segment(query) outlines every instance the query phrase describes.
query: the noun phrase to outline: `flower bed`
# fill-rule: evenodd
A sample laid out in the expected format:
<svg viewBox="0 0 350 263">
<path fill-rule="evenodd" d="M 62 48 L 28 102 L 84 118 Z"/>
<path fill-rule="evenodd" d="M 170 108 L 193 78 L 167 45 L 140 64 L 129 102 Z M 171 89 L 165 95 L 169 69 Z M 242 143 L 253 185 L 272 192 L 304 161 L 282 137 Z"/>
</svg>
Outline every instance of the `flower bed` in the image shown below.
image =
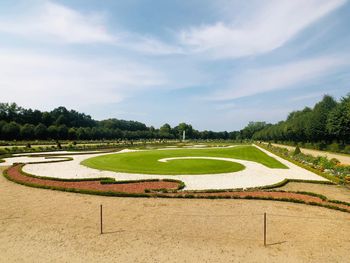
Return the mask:
<svg viewBox="0 0 350 263">
<path fill-rule="evenodd" d="M 64 179 L 46 179 L 25 174 L 21 170 L 22 164 L 18 164 L 11 167 L 4 172 L 5 177 L 10 180 L 27 186 L 57 190 L 81 193 L 110 196 L 145 197 L 174 198 L 195 198 L 218 199 L 249 199 L 268 200 L 292 202 L 312 205 L 324 207 L 350 213 L 350 203 L 342 202 L 335 200 L 329 200 L 324 196 L 312 193 L 304 192 L 265 191 L 238 191 L 228 190 L 219 192 L 215 191 L 198 192 L 192 191 L 176 191 L 184 186 L 181 182 L 172 180 L 165 181 L 165 180 L 134 181 L 120 182 L 116 183 L 112 181 L 109 184 L 107 178 L 99 179 L 74 180 Z"/>
<path fill-rule="evenodd" d="M 331 159 L 321 156 L 314 157 L 314 156 L 308 154 L 304 154 L 300 152 L 290 151 L 286 148 L 272 146 L 270 143 L 267 147 L 261 144 L 259 146 L 264 148 L 282 157 L 291 161 L 297 162 L 300 166 L 311 169 L 316 173 L 326 178 L 339 183 L 350 183 L 350 165 L 343 165 L 335 158 Z"/>
</svg>

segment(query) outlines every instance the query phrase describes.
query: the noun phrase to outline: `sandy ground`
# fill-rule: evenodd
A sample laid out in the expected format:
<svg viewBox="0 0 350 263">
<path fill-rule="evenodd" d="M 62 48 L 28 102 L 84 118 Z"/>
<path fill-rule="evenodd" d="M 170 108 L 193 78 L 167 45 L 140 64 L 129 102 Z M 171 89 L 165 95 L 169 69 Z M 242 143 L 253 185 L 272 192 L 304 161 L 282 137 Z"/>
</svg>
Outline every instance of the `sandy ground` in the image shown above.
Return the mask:
<svg viewBox="0 0 350 263">
<path fill-rule="evenodd" d="M 24 166 L 23 170 L 28 173 L 40 176 L 63 178 L 87 178 L 110 177 L 120 180 L 158 179 L 162 179 L 167 178 L 180 180 L 184 182 L 186 186 L 185 190 L 227 189 L 255 187 L 269 185 L 277 183 L 287 178 L 292 179 L 315 180 L 327 180 L 322 177 L 302 168 L 283 159 L 263 149 L 258 147 L 261 150 L 286 165 L 290 169 L 272 169 L 255 162 L 229 158 L 215 158 L 234 161 L 240 163 L 246 167 L 244 170 L 232 173 L 200 175 L 153 175 L 141 174 L 119 173 L 108 171 L 101 171 L 86 167 L 80 164 L 83 160 L 99 155 L 100 154 L 72 155 L 73 161 L 52 163 L 34 164 L 29 164 Z"/>
<path fill-rule="evenodd" d="M 301 183 L 291 182 L 286 185 L 282 187 L 276 188 L 274 188 L 274 190 L 295 191 L 303 191 L 316 193 L 321 194 L 326 196 L 330 199 L 338 200 L 350 203 L 350 189 L 344 186 L 338 185 L 325 185 L 319 184 Z"/>
<path fill-rule="evenodd" d="M 305 154 L 309 154 L 313 156 L 322 156 L 326 157 L 330 159 L 335 158 L 339 160 L 342 164 L 345 164 L 350 165 L 350 155 L 340 154 L 333 153 L 324 151 L 314 150 L 310 149 L 300 148 L 301 152 Z M 277 144 L 273 144 L 271 145 L 276 146 L 286 148 L 289 150 L 294 150 L 295 148 L 296 147 Z"/>
<path fill-rule="evenodd" d="M 75 194 L 27 187 L 7 181 L 4 177 L 0 177 L 0 262 L 218 262 L 350 262 L 350 214 L 322 208 L 290 203 L 266 201 L 240 200 L 141 199 L 104 197 Z M 99 234 L 99 204 L 104 206 L 104 235 Z M 263 246 L 263 212 L 267 212 L 267 247 Z"/>
</svg>

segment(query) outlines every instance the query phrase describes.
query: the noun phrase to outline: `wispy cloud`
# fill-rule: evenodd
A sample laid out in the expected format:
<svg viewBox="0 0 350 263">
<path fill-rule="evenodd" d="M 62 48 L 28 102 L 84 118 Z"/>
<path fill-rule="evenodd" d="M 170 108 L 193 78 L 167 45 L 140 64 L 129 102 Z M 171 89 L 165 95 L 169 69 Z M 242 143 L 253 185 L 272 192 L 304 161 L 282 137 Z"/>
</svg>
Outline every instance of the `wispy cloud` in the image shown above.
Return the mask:
<svg viewBox="0 0 350 263">
<path fill-rule="evenodd" d="M 237 74 L 230 80 L 227 88 L 217 91 L 208 98 L 211 100 L 230 100 L 254 95 L 267 92 L 289 88 L 295 85 L 306 84 L 332 72 L 342 66 L 350 64 L 346 58 L 331 57 L 324 57 L 300 60 L 285 64 L 270 67 L 266 67 L 254 69 L 250 69 L 244 72 Z"/>
<path fill-rule="evenodd" d="M 105 25 L 103 16 L 96 14 L 84 14 L 64 6 L 51 2 L 45 2 L 40 6 L 31 14 L 15 16 L 9 21 L 0 20 L 0 32 L 4 32 L 34 38 L 39 38 L 52 41 L 60 41 L 66 43 L 110 43 L 115 42 L 117 38 L 108 31 Z"/>
<path fill-rule="evenodd" d="M 0 19 L 0 32 L 17 35 L 39 42 L 57 42 L 68 44 L 108 44 L 117 46 L 145 54 L 156 55 L 183 54 L 185 50 L 178 45 L 166 43 L 152 36 L 146 36 L 125 30 L 119 27 L 112 32 L 108 29 L 106 18 L 102 13 L 83 13 L 63 5 L 47 1 L 40 5 L 33 7 L 34 11 L 28 13 L 12 15 L 11 20 Z"/>
<path fill-rule="evenodd" d="M 166 79 L 161 73 L 143 65 L 118 58 L 118 61 L 102 59 L 87 59 L 79 57 L 68 57 L 34 53 L 21 50 L 0 50 L 0 75 L 1 101 L 15 101 L 20 104 L 28 106 L 43 105 L 50 107 L 61 105 L 73 106 L 78 105 L 85 106 L 91 104 L 112 103 L 116 103 L 137 92 L 147 89 L 155 89 L 160 85 L 166 84 Z"/>
<path fill-rule="evenodd" d="M 121 46 L 121 47 L 141 53 L 145 54 L 158 56 L 167 55 L 172 55 L 185 54 L 185 50 L 182 47 L 175 44 L 170 44 L 162 41 L 151 36 L 145 36 L 138 34 L 128 32 L 124 32 L 121 36 L 120 40 L 117 45 Z"/>
<path fill-rule="evenodd" d="M 193 52 L 207 52 L 216 58 L 239 57 L 265 53 L 280 47 L 295 36 L 304 29 L 321 18 L 344 4 L 346 0 L 277 0 L 273 0 L 259 4 L 252 4 L 250 14 L 243 16 L 239 16 L 239 10 L 232 9 L 232 18 L 239 17 L 239 19 L 231 23 L 218 22 L 213 24 L 197 26 L 181 31 L 179 35 L 182 44 L 186 46 Z"/>
</svg>

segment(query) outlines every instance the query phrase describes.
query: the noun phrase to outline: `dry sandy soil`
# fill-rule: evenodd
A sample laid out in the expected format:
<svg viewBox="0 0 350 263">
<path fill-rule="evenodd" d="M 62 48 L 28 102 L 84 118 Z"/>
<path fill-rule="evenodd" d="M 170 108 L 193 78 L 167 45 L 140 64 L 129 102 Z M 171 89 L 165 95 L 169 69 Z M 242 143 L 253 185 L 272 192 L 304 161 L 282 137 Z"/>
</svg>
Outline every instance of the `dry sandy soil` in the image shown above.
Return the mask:
<svg viewBox="0 0 350 263">
<path fill-rule="evenodd" d="M 139 199 L 107 197 L 84 195 L 32 188 L 13 183 L 0 176 L 0 262 L 177 262 L 350 262 L 350 214 L 323 208 L 290 203 L 266 201 L 240 200 Z M 268 222 L 267 248 L 263 246 L 263 212 L 267 212 Z M 104 206 L 104 235 L 99 234 L 99 204 Z"/>
<path fill-rule="evenodd" d="M 326 157 L 330 159 L 335 158 L 339 160 L 342 164 L 350 165 L 350 155 L 341 154 L 333 153 L 325 151 L 314 150 L 310 149 L 300 148 L 301 152 L 305 154 L 309 154 L 316 157 L 317 156 L 322 156 Z M 274 146 L 285 148 L 286 148 L 289 150 L 294 150 L 295 148 L 296 147 L 277 144 L 271 144 Z"/>
</svg>

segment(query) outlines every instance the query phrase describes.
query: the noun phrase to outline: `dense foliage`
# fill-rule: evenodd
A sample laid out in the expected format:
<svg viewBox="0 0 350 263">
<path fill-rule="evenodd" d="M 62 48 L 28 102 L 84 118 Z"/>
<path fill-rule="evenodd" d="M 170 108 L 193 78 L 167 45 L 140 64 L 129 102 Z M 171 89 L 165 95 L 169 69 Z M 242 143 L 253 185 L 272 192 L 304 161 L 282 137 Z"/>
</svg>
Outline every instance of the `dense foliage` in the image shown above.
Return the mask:
<svg viewBox="0 0 350 263">
<path fill-rule="evenodd" d="M 307 107 L 302 110 L 292 112 L 288 115 L 287 119 L 276 124 L 267 124 L 263 122 L 252 122 L 240 132 L 243 138 L 248 139 L 271 141 L 313 143 L 319 143 L 317 148 L 321 149 L 334 142 L 344 145 L 350 143 L 350 93 L 347 96 L 342 98 L 339 102 L 335 101 L 331 96 L 325 95 L 321 101 L 319 102 L 312 108 Z"/>
<path fill-rule="evenodd" d="M 152 127 L 148 127 L 143 123 L 135 121 L 131 121 L 115 119 L 110 119 L 99 121 L 94 120 L 88 115 L 72 110 L 68 110 L 64 107 L 59 107 L 49 112 L 44 112 L 37 110 L 27 109 L 20 107 L 14 103 L 0 103 L 0 140 L 44 140 L 48 139 L 57 140 L 115 140 L 162 139 L 180 139 L 184 130 L 186 133 L 186 138 L 195 139 L 236 139 L 236 133 L 205 131 L 201 132 L 193 129 L 191 125 L 185 123 L 181 123 L 177 126 L 172 128 L 169 124 L 164 124 L 159 130 Z"/>
</svg>

